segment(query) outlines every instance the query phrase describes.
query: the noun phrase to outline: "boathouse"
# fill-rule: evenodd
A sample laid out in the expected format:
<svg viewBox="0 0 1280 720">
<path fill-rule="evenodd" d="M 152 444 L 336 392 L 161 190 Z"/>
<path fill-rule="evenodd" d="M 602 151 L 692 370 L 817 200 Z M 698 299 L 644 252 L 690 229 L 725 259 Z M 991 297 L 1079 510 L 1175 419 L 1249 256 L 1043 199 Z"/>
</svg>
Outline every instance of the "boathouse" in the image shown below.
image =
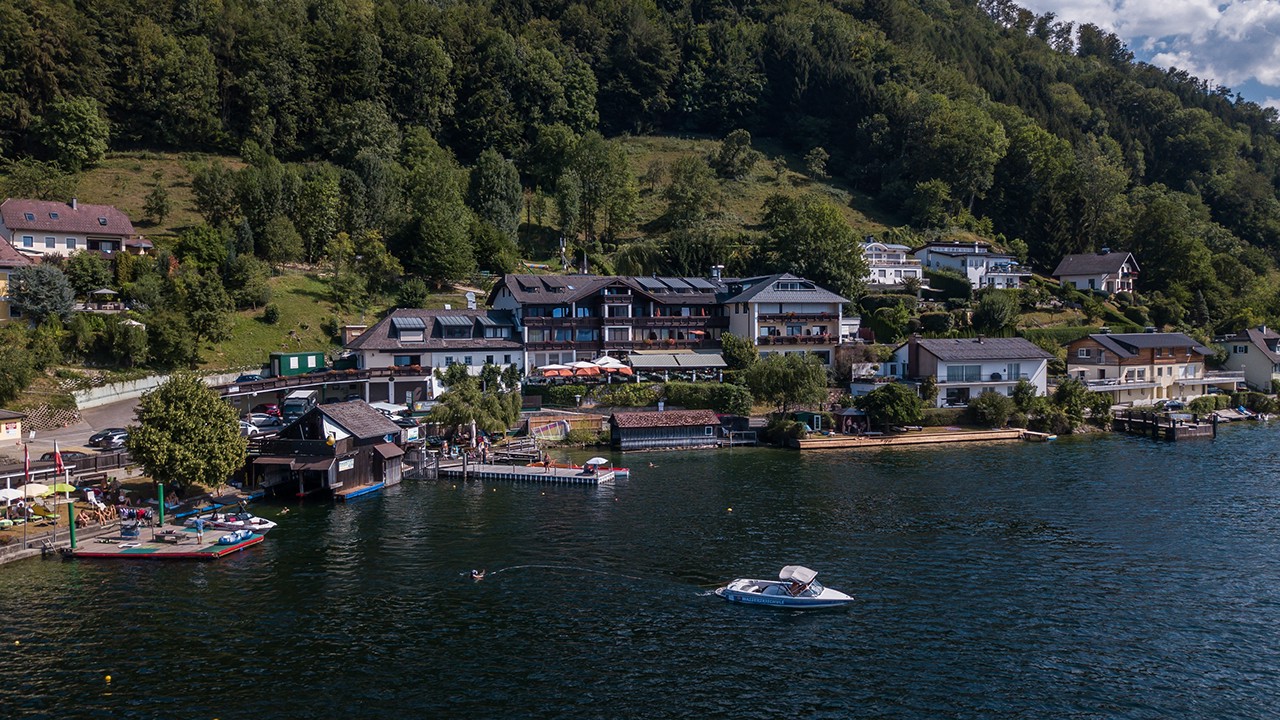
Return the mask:
<svg viewBox="0 0 1280 720">
<path fill-rule="evenodd" d="M 659 449 L 706 446 L 719 444 L 721 423 L 716 414 L 709 410 L 681 410 L 677 411 L 641 412 L 616 412 L 610 417 L 611 439 L 613 447 L 625 450 Z"/>
<path fill-rule="evenodd" d="M 401 429 L 383 414 L 362 401 L 351 401 L 317 406 L 283 429 L 276 438 L 250 442 L 249 457 L 252 484 L 276 495 L 306 495 L 321 491 L 339 493 L 363 486 L 398 483 L 401 478 L 401 461 L 404 451 L 400 445 Z"/>
</svg>

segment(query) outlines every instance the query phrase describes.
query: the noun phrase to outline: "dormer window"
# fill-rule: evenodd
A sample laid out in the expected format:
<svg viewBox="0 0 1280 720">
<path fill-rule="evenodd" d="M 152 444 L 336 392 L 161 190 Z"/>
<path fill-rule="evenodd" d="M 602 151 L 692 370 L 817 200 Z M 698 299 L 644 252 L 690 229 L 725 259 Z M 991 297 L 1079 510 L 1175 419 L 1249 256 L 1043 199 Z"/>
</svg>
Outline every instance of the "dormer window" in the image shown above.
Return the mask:
<svg viewBox="0 0 1280 720">
<path fill-rule="evenodd" d="M 24 215 L 24 219 L 29 222 L 33 222 L 35 219 L 35 214 L 27 211 Z"/>
<path fill-rule="evenodd" d="M 50 220 L 58 220 L 59 218 L 59 213 L 55 212 L 50 212 L 49 215 Z"/>
<path fill-rule="evenodd" d="M 423 319 L 414 317 L 393 317 L 392 324 L 397 339 L 403 342 L 423 342 L 425 338 L 425 323 Z"/>
<path fill-rule="evenodd" d="M 101 216 L 99 217 L 98 218 L 98 222 L 100 226 L 104 226 L 105 227 L 108 223 L 107 219 L 105 216 Z"/>
</svg>

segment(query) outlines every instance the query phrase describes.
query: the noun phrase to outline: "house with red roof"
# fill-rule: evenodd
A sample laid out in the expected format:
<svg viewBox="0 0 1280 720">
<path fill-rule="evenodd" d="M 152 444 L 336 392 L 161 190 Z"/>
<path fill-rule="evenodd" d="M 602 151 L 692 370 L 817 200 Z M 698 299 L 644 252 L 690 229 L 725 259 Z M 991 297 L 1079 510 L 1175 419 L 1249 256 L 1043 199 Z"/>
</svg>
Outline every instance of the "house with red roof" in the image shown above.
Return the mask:
<svg viewBox="0 0 1280 720">
<path fill-rule="evenodd" d="M 109 257 L 122 252 L 143 254 L 152 247 L 151 243 L 137 235 L 129 217 L 114 206 L 79 203 L 74 197 L 68 202 L 10 198 L 0 204 L 0 236 L 21 254 L 30 258 L 51 255 L 68 256 L 77 251 L 93 251 Z"/>
</svg>

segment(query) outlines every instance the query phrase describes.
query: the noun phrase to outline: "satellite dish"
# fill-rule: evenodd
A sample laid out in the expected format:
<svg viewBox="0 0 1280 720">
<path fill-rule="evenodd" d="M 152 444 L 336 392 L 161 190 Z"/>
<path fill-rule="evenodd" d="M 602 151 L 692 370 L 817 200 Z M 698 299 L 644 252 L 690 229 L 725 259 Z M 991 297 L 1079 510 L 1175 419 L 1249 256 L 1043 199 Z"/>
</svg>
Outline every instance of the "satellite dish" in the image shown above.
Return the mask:
<svg viewBox="0 0 1280 720">
<path fill-rule="evenodd" d="M 476 296 L 474 292 L 468 291 L 465 295 L 466 300 L 468 309 L 476 310 Z"/>
</svg>

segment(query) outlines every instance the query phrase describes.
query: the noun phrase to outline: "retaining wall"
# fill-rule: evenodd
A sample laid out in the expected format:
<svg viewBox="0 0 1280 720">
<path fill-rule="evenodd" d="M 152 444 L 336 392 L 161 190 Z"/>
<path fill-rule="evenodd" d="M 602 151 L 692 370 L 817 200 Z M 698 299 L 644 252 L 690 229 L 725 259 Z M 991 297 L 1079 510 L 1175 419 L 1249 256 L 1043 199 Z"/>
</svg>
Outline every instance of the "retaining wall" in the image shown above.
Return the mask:
<svg viewBox="0 0 1280 720">
<path fill-rule="evenodd" d="M 79 409 L 83 410 L 139 397 L 146 392 L 158 386 L 169 379 L 169 375 L 147 377 L 136 380 L 106 385 L 72 393 Z M 208 385 L 213 386 L 233 382 L 241 373 L 233 372 L 205 376 L 200 379 Z"/>
</svg>

